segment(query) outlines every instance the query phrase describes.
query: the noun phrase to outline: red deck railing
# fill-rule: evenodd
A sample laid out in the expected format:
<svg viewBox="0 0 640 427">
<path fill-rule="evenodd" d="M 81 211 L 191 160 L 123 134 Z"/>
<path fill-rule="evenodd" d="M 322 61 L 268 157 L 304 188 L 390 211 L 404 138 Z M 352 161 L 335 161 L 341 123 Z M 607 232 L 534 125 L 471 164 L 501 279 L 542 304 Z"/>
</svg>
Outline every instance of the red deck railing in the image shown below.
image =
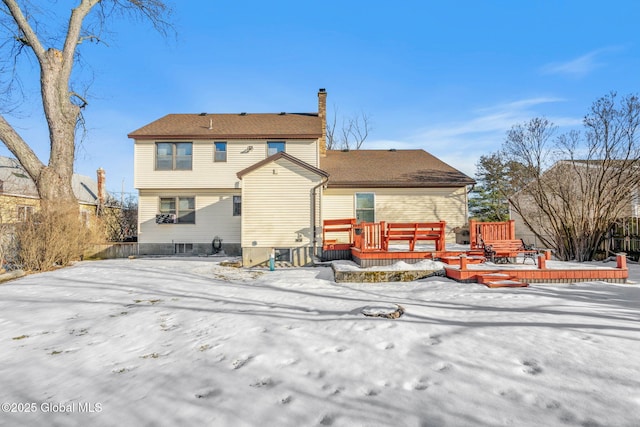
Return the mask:
<svg viewBox="0 0 640 427">
<path fill-rule="evenodd" d="M 487 241 L 506 240 L 512 240 L 516 239 L 515 234 L 515 221 L 511 220 L 503 222 L 478 222 L 470 219 L 470 226 L 469 228 L 471 249 L 476 249 L 483 248 L 483 240 Z"/>
<path fill-rule="evenodd" d="M 364 252 L 379 251 L 383 249 L 385 224 L 384 222 L 372 223 L 361 222 L 355 226 L 355 241 L 354 246 Z"/>
<path fill-rule="evenodd" d="M 338 246 L 345 246 L 347 249 L 354 245 L 354 227 L 356 223 L 356 219 L 352 218 L 347 219 L 342 219 L 324 220 L 322 233 L 323 243 L 323 250 L 334 249 Z M 332 238 L 326 238 L 328 234 Z"/>
<path fill-rule="evenodd" d="M 418 241 L 434 241 L 437 252 L 445 250 L 445 237 L 446 221 L 427 223 L 388 223 L 384 221 L 376 222 L 362 222 L 358 224 L 354 218 L 345 219 L 325 220 L 323 224 L 323 250 L 342 249 L 353 247 L 363 252 L 371 252 L 388 251 L 390 241 L 407 241 L 409 246 L 409 251 L 413 252 Z M 326 237 L 331 234 L 330 238 Z"/>
</svg>

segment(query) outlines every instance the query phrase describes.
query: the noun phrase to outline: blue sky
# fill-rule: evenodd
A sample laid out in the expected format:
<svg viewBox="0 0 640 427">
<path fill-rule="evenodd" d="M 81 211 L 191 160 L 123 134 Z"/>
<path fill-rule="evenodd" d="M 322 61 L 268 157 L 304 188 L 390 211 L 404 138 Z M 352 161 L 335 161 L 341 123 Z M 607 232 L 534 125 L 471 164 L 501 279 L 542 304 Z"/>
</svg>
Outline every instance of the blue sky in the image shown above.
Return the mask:
<svg viewBox="0 0 640 427">
<path fill-rule="evenodd" d="M 337 108 L 339 117 L 364 112 L 370 116 L 373 129 L 363 148 L 422 148 L 473 177 L 478 158 L 499 149 L 510 126 L 543 115 L 564 128 L 578 126 L 593 101 L 613 90 L 622 95 L 638 92 L 640 53 L 638 24 L 640 1 L 548 0 L 512 1 L 344 1 L 326 0 L 322 2 L 233 0 L 200 2 L 172 1 L 175 34 L 163 39 L 148 23 L 124 19 L 112 22 L 106 44 L 82 44 L 84 64 L 77 74 L 91 80 L 86 117 L 88 132 L 77 152 L 76 172 L 93 177 L 98 166 L 106 170 L 109 191 L 133 191 L 133 143 L 126 134 L 168 113 L 297 112 L 316 112 L 318 88 L 327 88 L 329 115 Z M 16 115 L 6 116 L 46 163 L 48 156 L 47 132 L 34 87 L 28 85 L 34 61 L 22 60 L 21 73 L 28 96 Z M 63 13 L 69 2 L 56 3 Z M 0 155 L 9 155 L 2 145 Z"/>
</svg>

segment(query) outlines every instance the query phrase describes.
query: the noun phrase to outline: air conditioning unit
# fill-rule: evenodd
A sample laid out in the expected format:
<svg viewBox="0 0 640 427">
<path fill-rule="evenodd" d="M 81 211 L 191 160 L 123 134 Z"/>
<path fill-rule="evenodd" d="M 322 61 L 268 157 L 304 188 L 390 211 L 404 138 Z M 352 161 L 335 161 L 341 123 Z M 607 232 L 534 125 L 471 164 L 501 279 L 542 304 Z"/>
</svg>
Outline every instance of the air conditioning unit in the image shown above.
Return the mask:
<svg viewBox="0 0 640 427">
<path fill-rule="evenodd" d="M 177 223 L 177 218 L 176 214 L 157 214 L 156 217 L 155 222 L 158 224 L 170 224 Z"/>
</svg>

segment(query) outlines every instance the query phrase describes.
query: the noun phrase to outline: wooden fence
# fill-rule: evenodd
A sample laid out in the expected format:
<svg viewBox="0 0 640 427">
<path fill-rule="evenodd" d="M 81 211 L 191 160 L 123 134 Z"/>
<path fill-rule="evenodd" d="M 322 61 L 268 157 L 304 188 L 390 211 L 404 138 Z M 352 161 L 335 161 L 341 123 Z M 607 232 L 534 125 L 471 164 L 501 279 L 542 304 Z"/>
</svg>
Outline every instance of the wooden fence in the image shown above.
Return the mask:
<svg viewBox="0 0 640 427">
<path fill-rule="evenodd" d="M 130 256 L 134 256 L 138 254 L 138 243 L 125 243 L 113 242 L 115 243 L 94 244 L 91 249 L 87 250 L 84 255 L 84 258 L 101 259 L 128 258 Z"/>
<path fill-rule="evenodd" d="M 640 256 L 640 218 L 636 217 L 629 217 L 617 221 L 613 224 L 604 240 L 601 243 L 599 249 L 609 255 L 613 253 L 626 252 L 631 258 L 638 259 Z"/>
</svg>

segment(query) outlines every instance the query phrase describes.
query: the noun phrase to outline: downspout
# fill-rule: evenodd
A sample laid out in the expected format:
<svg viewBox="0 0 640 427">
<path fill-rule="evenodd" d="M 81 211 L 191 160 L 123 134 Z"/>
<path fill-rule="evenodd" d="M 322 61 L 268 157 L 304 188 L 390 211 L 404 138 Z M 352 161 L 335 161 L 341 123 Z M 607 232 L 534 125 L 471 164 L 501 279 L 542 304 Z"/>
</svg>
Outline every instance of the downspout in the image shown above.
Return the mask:
<svg viewBox="0 0 640 427">
<path fill-rule="evenodd" d="M 329 182 L 329 177 L 324 177 L 320 184 L 313 187 L 311 192 L 312 198 L 312 210 L 311 214 L 312 220 L 313 238 L 312 245 L 314 255 L 316 255 L 317 241 L 317 226 L 316 211 L 317 213 L 316 204 L 316 200 L 317 190 L 321 187 L 325 186 Z"/>
</svg>

